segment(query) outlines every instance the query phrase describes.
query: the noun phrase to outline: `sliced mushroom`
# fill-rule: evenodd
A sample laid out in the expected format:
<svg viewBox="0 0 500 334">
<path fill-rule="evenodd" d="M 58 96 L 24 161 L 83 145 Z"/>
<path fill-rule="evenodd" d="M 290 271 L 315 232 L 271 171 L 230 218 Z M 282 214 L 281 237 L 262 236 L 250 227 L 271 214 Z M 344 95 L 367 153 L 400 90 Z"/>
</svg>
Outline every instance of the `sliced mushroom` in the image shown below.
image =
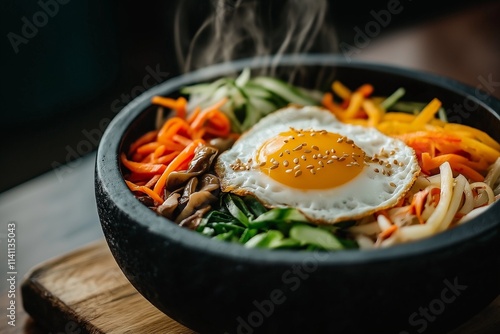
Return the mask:
<svg viewBox="0 0 500 334">
<path fill-rule="evenodd" d="M 221 153 L 231 148 L 235 141 L 235 139 L 233 138 L 214 138 L 209 141 L 208 145 L 212 147 L 217 149 L 219 153 Z"/>
<path fill-rule="evenodd" d="M 199 192 L 192 193 L 189 197 L 189 201 L 176 218 L 175 223 L 179 223 L 186 218 L 192 215 L 197 209 L 206 205 L 214 202 L 218 198 L 211 193 L 207 191 L 197 191 Z"/>
<path fill-rule="evenodd" d="M 193 159 L 189 165 L 187 171 L 176 171 L 171 173 L 168 178 L 166 183 L 166 187 L 170 190 L 176 189 L 180 187 L 186 183 L 190 179 L 195 176 L 201 175 L 209 170 L 215 157 L 218 152 L 216 148 L 208 146 L 203 146 L 197 150 Z"/>
<path fill-rule="evenodd" d="M 169 219 L 173 219 L 173 214 L 179 203 L 178 200 L 180 196 L 180 194 L 178 193 L 174 193 L 169 197 L 157 208 L 157 212 L 163 216 Z"/>
<path fill-rule="evenodd" d="M 182 226 L 193 230 L 197 228 L 201 222 L 202 219 L 205 214 L 206 213 L 211 210 L 211 206 L 207 204 L 207 205 L 203 207 L 198 209 L 190 216 L 182 220 L 179 224 L 179 226 Z"/>
<path fill-rule="evenodd" d="M 196 189 L 198 184 L 198 180 L 196 177 L 192 177 L 187 183 L 185 186 L 180 199 L 179 202 L 180 205 L 185 205 L 189 200 L 190 195 L 196 192 Z"/>
<path fill-rule="evenodd" d="M 220 182 L 218 177 L 212 174 L 204 174 L 199 182 L 199 183 L 198 187 L 200 191 L 208 191 L 212 192 L 216 191 L 217 192 L 217 194 L 220 189 Z"/>
</svg>

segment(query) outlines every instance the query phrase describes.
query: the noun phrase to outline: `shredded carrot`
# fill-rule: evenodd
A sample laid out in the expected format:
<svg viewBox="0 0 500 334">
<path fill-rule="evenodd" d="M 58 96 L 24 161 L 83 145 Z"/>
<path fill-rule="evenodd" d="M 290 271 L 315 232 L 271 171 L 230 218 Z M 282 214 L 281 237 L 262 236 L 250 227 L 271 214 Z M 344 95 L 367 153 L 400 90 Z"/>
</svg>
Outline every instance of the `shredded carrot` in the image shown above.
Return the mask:
<svg viewBox="0 0 500 334">
<path fill-rule="evenodd" d="M 383 240 L 389 238 L 393 233 L 397 231 L 398 227 L 397 225 L 391 225 L 390 227 L 383 231 L 379 234 L 379 238 Z"/>
<path fill-rule="evenodd" d="M 194 155 L 195 150 L 199 145 L 204 143 L 202 139 L 197 139 L 192 142 L 181 152 L 174 158 L 163 172 L 161 176 L 156 183 L 154 188 L 154 192 L 159 195 L 161 194 L 166 183 L 167 179 L 171 172 L 175 171 L 179 166 L 187 160 L 191 159 Z"/>
<path fill-rule="evenodd" d="M 166 166 L 162 164 L 144 163 L 131 161 L 127 159 L 125 153 L 121 152 L 121 161 L 126 168 L 133 172 L 138 173 L 145 173 L 150 174 L 161 173 L 165 170 Z"/>
<path fill-rule="evenodd" d="M 143 145 L 152 141 L 156 138 L 158 132 L 157 130 L 153 130 L 146 133 L 140 137 L 130 145 L 129 152 L 130 153 L 136 151 L 136 150 L 138 147 Z"/>
<path fill-rule="evenodd" d="M 127 185 L 131 191 L 137 191 L 142 192 L 146 194 L 150 197 L 158 204 L 159 204 L 163 203 L 163 199 L 156 193 L 151 189 L 145 186 L 141 186 L 133 183 L 129 181 L 125 180 L 125 181 Z"/>
<path fill-rule="evenodd" d="M 207 120 L 210 115 L 210 111 L 216 110 L 223 106 L 227 101 L 227 97 L 225 97 L 213 105 L 206 108 L 199 113 L 196 118 L 192 121 L 191 126 L 194 129 L 198 129 L 202 127 Z"/>
<path fill-rule="evenodd" d="M 158 96 L 154 96 L 151 101 L 154 104 L 162 106 L 166 108 L 175 110 L 176 112 L 177 117 L 184 119 L 185 119 L 186 115 L 186 110 L 187 100 L 183 97 L 179 97 L 178 99 L 174 99 L 165 97 Z"/>
</svg>

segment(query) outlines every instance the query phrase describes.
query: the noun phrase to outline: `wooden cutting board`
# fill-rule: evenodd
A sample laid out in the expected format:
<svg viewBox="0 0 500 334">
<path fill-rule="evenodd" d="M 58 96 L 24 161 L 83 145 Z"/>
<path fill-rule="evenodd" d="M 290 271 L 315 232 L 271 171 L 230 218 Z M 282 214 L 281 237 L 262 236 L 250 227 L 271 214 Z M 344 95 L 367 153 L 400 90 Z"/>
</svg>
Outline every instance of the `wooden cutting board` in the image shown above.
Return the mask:
<svg viewBox="0 0 500 334">
<path fill-rule="evenodd" d="M 111 254 L 105 241 L 101 241 L 40 265 L 33 269 L 26 277 L 22 285 L 22 295 L 24 308 L 38 324 L 46 328 L 53 334 L 80 333 L 78 334 L 93 333 L 119 334 L 128 333 L 162 333 L 191 334 L 196 333 L 176 322 L 158 310 L 136 291 L 120 270 Z M 448 334 L 500 334 L 500 296 L 479 314 L 459 328 Z"/>
</svg>

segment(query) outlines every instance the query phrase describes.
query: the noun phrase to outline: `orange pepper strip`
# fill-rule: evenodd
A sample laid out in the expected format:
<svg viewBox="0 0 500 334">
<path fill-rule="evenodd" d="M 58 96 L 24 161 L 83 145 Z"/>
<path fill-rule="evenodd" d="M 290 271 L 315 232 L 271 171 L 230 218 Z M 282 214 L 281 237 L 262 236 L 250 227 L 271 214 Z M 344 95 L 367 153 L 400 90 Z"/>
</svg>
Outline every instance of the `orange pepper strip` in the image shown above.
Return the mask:
<svg viewBox="0 0 500 334">
<path fill-rule="evenodd" d="M 157 182 L 153 190 L 156 194 L 160 195 L 163 190 L 167 180 L 168 176 L 186 161 L 191 160 L 194 155 L 195 149 L 200 145 L 204 143 L 204 141 L 199 139 L 195 140 L 184 149 L 178 156 L 174 158 L 163 172 L 160 178 Z"/>
<path fill-rule="evenodd" d="M 333 98 L 333 94 L 329 92 L 328 92 L 323 95 L 322 101 L 322 105 L 335 115 L 340 120 L 344 119 L 343 115 L 344 111 L 339 105 L 334 102 Z"/>
<path fill-rule="evenodd" d="M 151 197 L 156 203 L 161 204 L 163 203 L 163 199 L 156 193 L 151 189 L 145 186 L 140 186 L 133 183 L 129 181 L 125 180 L 125 181 L 127 185 L 131 191 L 139 191 L 144 193 Z"/>
<path fill-rule="evenodd" d="M 148 173 L 152 174 L 157 173 L 163 173 L 166 168 L 165 165 L 161 164 L 146 163 L 138 162 L 131 161 L 127 159 L 125 153 L 121 152 L 121 160 L 124 166 L 132 172 L 137 173 Z"/>
<path fill-rule="evenodd" d="M 455 163 L 450 163 L 450 167 L 455 171 L 463 175 L 467 178 L 470 179 L 475 182 L 483 182 L 485 177 L 473 169 L 462 163 L 454 162 Z"/>
</svg>

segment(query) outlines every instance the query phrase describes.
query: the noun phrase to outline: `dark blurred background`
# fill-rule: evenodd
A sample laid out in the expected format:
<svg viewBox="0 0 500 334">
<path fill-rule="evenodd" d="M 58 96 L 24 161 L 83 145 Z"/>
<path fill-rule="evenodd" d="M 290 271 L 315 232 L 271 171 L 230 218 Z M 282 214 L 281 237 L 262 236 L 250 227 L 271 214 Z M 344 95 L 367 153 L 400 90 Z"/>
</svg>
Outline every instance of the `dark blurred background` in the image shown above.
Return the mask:
<svg viewBox="0 0 500 334">
<path fill-rule="evenodd" d="M 25 1 L 3 0 L 0 6 L 3 39 L 1 45 L 2 73 L 0 130 L 4 139 L 0 156 L 0 193 L 45 172 L 53 171 L 64 178 L 65 166 L 76 166 L 78 157 L 94 152 L 102 133 L 108 123 L 125 104 L 148 88 L 182 73 L 176 58 L 173 27 L 178 1 L 89 0 L 85 1 L 55 0 Z M 338 44 L 355 46 L 358 32 L 375 19 L 373 14 L 397 5 L 403 8 L 368 44 L 351 55 L 355 58 L 417 68 L 443 74 L 473 85 L 477 76 L 498 73 L 499 27 L 500 7 L 498 1 L 454 1 L 452 6 L 438 1 L 377 1 L 366 4 L 350 1 L 330 1 L 329 16 L 336 33 Z M 191 27 L 189 34 L 194 34 L 212 7 L 212 1 L 183 1 L 190 15 L 184 18 L 184 27 Z M 425 24 L 430 28 L 416 33 L 413 29 Z M 488 25 L 491 34 L 485 34 L 484 25 Z M 463 71 L 464 66 L 470 66 L 470 71 Z M 275 1 L 275 7 L 279 9 L 280 1 Z M 466 16 L 479 11 L 477 16 Z M 439 26 L 444 21 L 453 23 Z"/>
</svg>

